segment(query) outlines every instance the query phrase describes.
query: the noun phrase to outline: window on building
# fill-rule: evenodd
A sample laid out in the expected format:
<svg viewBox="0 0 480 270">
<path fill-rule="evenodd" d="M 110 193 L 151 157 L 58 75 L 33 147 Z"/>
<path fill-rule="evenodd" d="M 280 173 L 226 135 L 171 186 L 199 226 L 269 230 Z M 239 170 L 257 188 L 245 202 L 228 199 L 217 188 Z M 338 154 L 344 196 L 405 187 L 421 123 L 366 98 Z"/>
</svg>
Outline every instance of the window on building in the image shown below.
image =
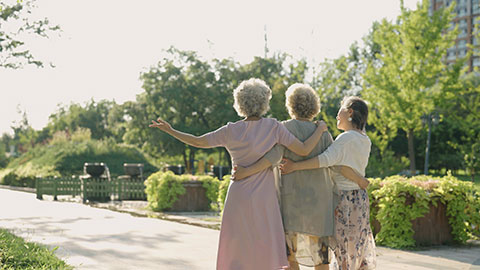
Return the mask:
<svg viewBox="0 0 480 270">
<path fill-rule="evenodd" d="M 479 41 L 478 38 L 474 37 L 472 39 L 473 43 L 472 41 L 473 45 L 479 45 Z"/>
<path fill-rule="evenodd" d="M 475 14 L 479 14 L 480 12 L 480 1 L 478 0 L 472 0 L 472 13 Z"/>
<path fill-rule="evenodd" d="M 476 57 L 477 58 L 473 58 L 473 66 L 476 67 L 480 67 L 480 58 Z"/>
<path fill-rule="evenodd" d="M 456 59 L 456 55 L 455 52 L 452 52 L 452 54 L 451 52 L 447 58 L 447 60 L 451 61 L 449 60 L 455 60 Z"/>
<path fill-rule="evenodd" d="M 459 33 L 458 38 L 463 38 L 467 37 L 468 31 L 466 27 L 465 28 L 461 28 L 459 29 Z"/>
<path fill-rule="evenodd" d="M 467 15 L 467 9 L 466 7 L 462 5 L 463 6 L 459 6 L 457 9 L 457 16 L 459 17 L 463 17 L 463 16 Z"/>
</svg>

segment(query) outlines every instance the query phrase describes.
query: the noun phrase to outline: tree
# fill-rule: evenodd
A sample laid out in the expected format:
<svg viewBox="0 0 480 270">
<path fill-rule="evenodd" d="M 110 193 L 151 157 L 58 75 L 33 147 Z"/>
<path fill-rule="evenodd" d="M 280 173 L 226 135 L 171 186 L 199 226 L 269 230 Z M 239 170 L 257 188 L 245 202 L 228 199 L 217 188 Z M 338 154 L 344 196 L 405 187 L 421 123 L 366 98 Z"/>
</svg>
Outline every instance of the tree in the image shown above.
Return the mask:
<svg viewBox="0 0 480 270">
<path fill-rule="evenodd" d="M 51 33 L 60 30 L 59 26 L 52 26 L 47 18 L 36 20 L 32 20 L 32 12 L 35 7 L 34 0 L 16 1 L 8 0 L 4 2 L 0 2 L 0 67 L 9 68 L 19 68 L 31 64 L 39 67 L 43 67 L 43 62 L 34 57 L 34 56 L 28 48 L 26 41 L 28 36 L 34 36 L 47 37 Z"/>
<path fill-rule="evenodd" d="M 18 106 L 17 108 L 17 113 L 21 116 L 21 120 L 15 121 L 11 127 L 14 131 L 13 140 L 13 145 L 16 146 L 18 152 L 23 153 L 34 146 L 37 141 L 37 132 L 30 126 L 27 115 L 26 111 L 22 111 Z"/>
<path fill-rule="evenodd" d="M 52 136 L 57 131 L 65 131 L 72 133 L 79 128 L 86 128 L 90 129 L 93 139 L 101 139 L 113 136 L 114 129 L 120 124 L 124 122 L 123 115 L 119 116 L 119 112 L 115 111 L 116 115 L 112 115 L 111 111 L 118 106 L 114 101 L 103 100 L 96 102 L 92 99 L 83 106 L 77 103 L 73 103 L 67 106 L 60 106 L 57 111 L 49 116 L 49 122 L 47 128 Z M 118 110 L 122 110 L 119 107 Z"/>
<path fill-rule="evenodd" d="M 306 76 L 308 69 L 307 63 L 305 59 L 301 59 L 299 60 L 288 64 L 288 67 L 284 67 L 277 76 L 278 76 L 275 80 L 271 86 L 272 92 L 272 99 L 270 102 L 270 106 L 271 108 L 270 113 L 271 117 L 275 118 L 278 120 L 286 120 L 290 118 L 287 110 L 285 106 L 285 101 L 286 97 L 285 93 L 289 86 L 295 83 L 305 83 Z M 273 73 L 271 76 L 275 78 Z"/>
<path fill-rule="evenodd" d="M 432 112 L 435 108 L 435 101 L 440 93 L 433 88 L 443 76 L 447 76 L 449 70 L 444 60 L 448 48 L 452 47 L 457 31 L 448 31 L 453 17 L 452 11 L 455 5 L 435 11 L 430 17 L 429 12 L 429 1 L 424 0 L 417 5 L 417 10 L 407 10 L 401 1 L 401 13 L 394 24 L 384 19 L 373 34 L 373 41 L 379 45 L 379 52 L 376 56 L 377 61 L 370 61 L 364 76 L 366 88 L 362 94 L 370 103 L 370 109 L 369 123 L 374 125 L 380 136 L 393 137 L 399 128 L 407 133 L 410 164 L 410 170 L 412 174 L 416 172 L 414 142 L 415 132 L 421 129 L 421 116 Z"/>
<path fill-rule="evenodd" d="M 458 84 L 448 89 L 443 96 L 442 109 L 447 112 L 444 117 L 446 122 L 450 124 L 449 128 L 458 132 L 446 140 L 448 145 L 461 154 L 466 171 L 469 173 L 473 182 L 477 172 L 480 170 L 480 78 L 477 73 L 472 72 L 461 77 Z"/>
<path fill-rule="evenodd" d="M 353 95 L 358 92 L 358 86 L 355 79 L 358 71 L 355 63 L 358 59 L 352 56 L 354 51 L 354 53 L 358 52 L 356 46 L 350 55 L 344 56 L 331 60 L 326 60 L 320 64 L 319 72 L 315 80 L 315 85 L 318 90 L 320 98 L 321 108 L 320 114 L 323 120 L 326 122 L 334 136 L 338 135 L 341 132 L 336 128 L 336 117 L 341 101 L 344 96 Z"/>
<path fill-rule="evenodd" d="M 279 54 L 269 58 L 256 57 L 250 64 L 241 65 L 231 59 L 215 59 L 210 62 L 201 60 L 195 52 L 178 50 L 172 47 L 168 51 L 169 55 L 147 71 L 141 75 L 145 92 L 137 96 L 136 102 L 126 104 L 126 110 L 131 119 L 128 124 L 128 128 L 124 136 L 125 142 L 137 144 L 145 151 L 153 156 L 161 156 L 165 154 L 172 156 L 182 154 L 186 167 L 190 166 L 195 156 L 196 148 L 188 146 L 160 132 L 153 132 L 145 127 L 150 121 L 160 117 L 170 122 L 174 128 L 194 134 L 199 135 L 216 129 L 230 121 L 236 121 L 240 119 L 233 108 L 233 91 L 241 81 L 254 77 L 262 79 L 272 87 L 276 101 L 271 103 L 271 116 L 286 119 L 287 115 L 284 104 L 284 92 L 290 82 L 288 74 L 296 80 L 302 79 L 306 71 L 306 64 L 303 60 L 293 64 L 287 70 L 284 66 L 286 54 Z M 227 151 L 223 148 L 218 148 L 219 153 L 231 166 L 231 160 Z M 279 99 L 282 95 L 281 104 Z"/>
<path fill-rule="evenodd" d="M 217 84 L 218 78 L 210 63 L 200 59 L 195 52 L 178 50 L 171 48 L 167 57 L 141 75 L 145 92 L 137 97 L 137 104 L 130 107 L 129 111 L 133 121 L 129 124 L 130 130 L 125 134 L 127 141 L 131 142 L 133 137 L 143 140 L 143 148 L 149 153 L 156 156 L 163 153 L 173 155 L 182 154 L 187 168 L 191 168 L 195 157 L 196 148 L 188 146 L 164 133 L 148 130 L 147 126 L 150 121 L 160 117 L 168 121 L 177 129 L 196 135 L 200 135 L 218 128 L 218 122 L 227 123 L 225 117 L 222 113 L 225 108 L 224 103 L 232 95 L 225 90 L 222 84 Z M 144 113 L 137 114 L 139 108 L 145 109 Z M 225 73 L 229 63 L 223 62 L 227 65 Z"/>
</svg>

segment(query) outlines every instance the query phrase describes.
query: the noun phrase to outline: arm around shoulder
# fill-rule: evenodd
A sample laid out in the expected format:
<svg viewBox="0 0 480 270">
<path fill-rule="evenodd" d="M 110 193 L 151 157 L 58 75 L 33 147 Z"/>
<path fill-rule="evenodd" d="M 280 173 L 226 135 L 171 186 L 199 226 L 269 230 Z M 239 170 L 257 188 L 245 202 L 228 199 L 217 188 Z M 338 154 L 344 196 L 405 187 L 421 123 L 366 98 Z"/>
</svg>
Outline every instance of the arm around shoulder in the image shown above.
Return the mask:
<svg viewBox="0 0 480 270">
<path fill-rule="evenodd" d="M 297 139 L 294 140 L 293 143 L 286 147 L 293 152 L 301 156 L 307 156 L 314 148 L 318 143 L 324 132 L 327 131 L 327 127 L 324 121 L 320 121 L 317 123 L 317 127 L 314 133 L 304 142 L 303 143 Z"/>
</svg>

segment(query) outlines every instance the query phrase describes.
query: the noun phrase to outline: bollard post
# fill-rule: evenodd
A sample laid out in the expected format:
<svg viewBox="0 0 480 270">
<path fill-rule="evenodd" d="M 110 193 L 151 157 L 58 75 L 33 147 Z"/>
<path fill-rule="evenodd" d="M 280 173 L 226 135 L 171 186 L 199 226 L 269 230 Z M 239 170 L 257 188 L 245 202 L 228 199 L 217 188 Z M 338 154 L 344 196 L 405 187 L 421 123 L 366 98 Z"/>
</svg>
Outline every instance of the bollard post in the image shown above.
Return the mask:
<svg viewBox="0 0 480 270">
<path fill-rule="evenodd" d="M 56 180 L 59 178 L 53 178 L 53 190 L 54 188 L 53 192 L 54 200 L 55 201 L 59 200 L 57 198 L 57 185 L 58 181 Z"/>
</svg>

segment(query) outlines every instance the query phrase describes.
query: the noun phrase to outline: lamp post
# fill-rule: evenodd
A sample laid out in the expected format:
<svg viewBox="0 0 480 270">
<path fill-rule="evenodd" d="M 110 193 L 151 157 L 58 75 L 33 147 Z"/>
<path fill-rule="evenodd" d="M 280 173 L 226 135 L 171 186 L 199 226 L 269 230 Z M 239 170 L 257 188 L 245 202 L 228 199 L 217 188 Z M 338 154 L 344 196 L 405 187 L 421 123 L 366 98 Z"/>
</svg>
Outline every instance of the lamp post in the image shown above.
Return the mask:
<svg viewBox="0 0 480 270">
<path fill-rule="evenodd" d="M 431 130 L 432 124 L 437 125 L 439 122 L 439 116 L 437 112 L 431 112 L 433 113 L 425 114 L 421 117 L 423 125 L 427 124 L 428 128 L 427 142 L 426 149 L 425 161 L 424 170 L 424 174 L 428 176 L 429 156 L 430 148 L 431 134 Z"/>
</svg>

